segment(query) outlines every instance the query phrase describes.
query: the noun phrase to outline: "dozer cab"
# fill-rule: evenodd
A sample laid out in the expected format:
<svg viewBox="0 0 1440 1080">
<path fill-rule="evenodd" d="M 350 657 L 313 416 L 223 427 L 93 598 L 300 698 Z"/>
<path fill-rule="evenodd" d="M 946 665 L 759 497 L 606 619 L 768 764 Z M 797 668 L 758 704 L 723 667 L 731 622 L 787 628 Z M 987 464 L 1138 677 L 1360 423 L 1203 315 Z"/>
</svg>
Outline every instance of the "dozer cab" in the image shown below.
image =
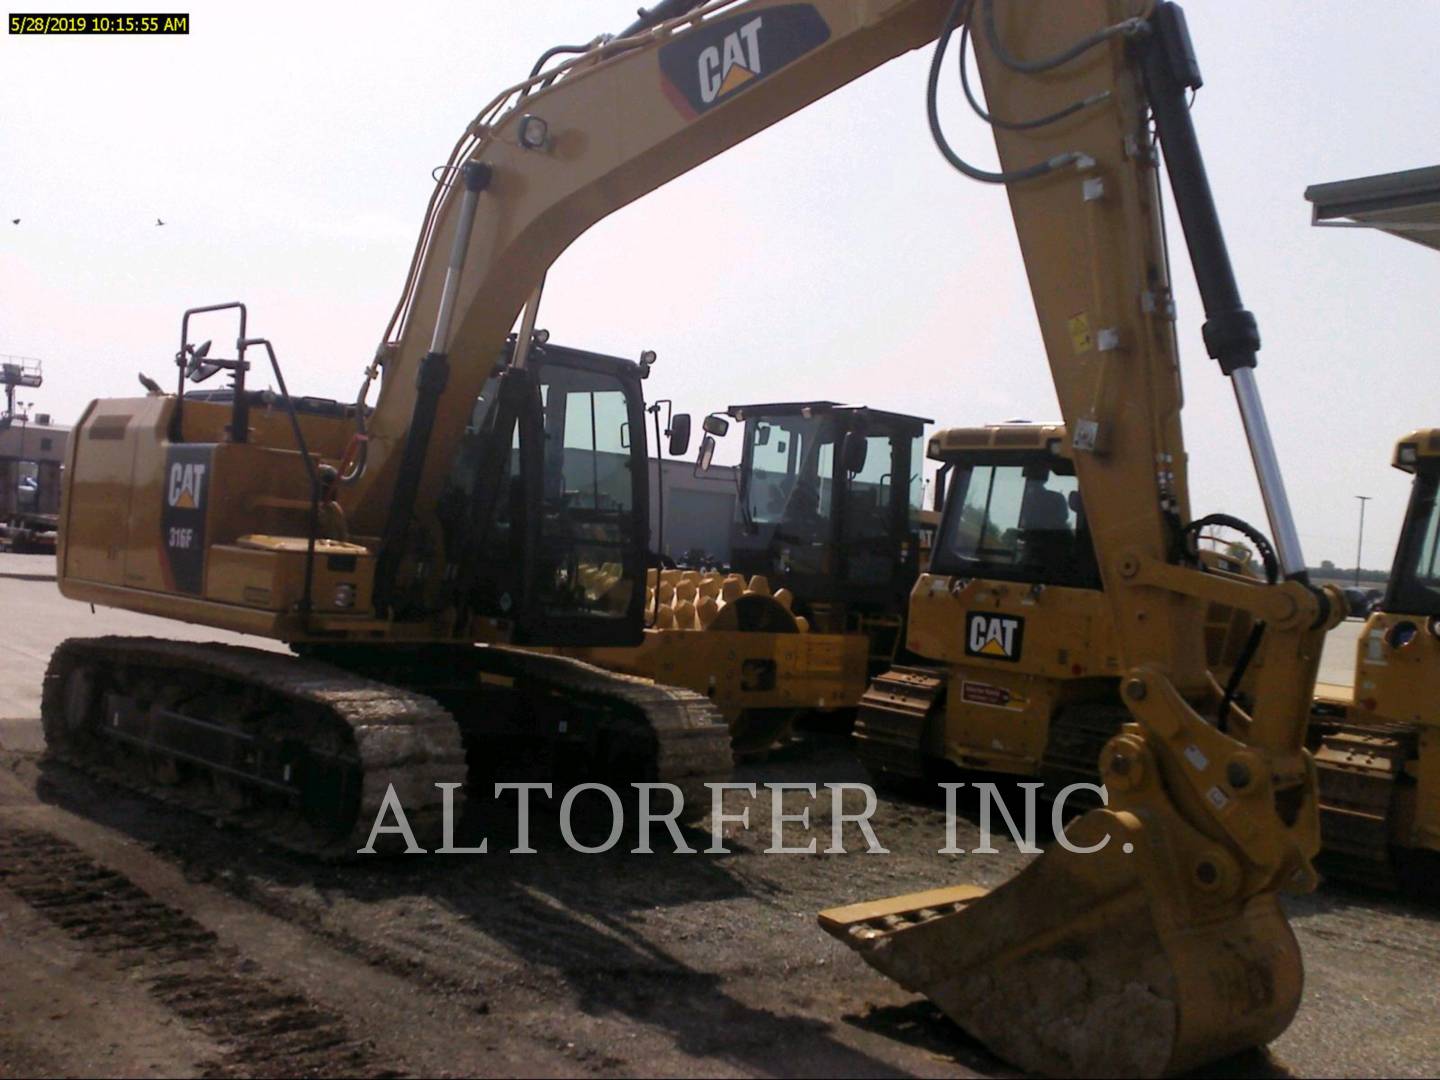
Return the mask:
<svg viewBox="0 0 1440 1080">
<path fill-rule="evenodd" d="M 1044 777 L 1056 791 L 1077 780 L 1094 780 L 1101 750 L 1129 716 L 1119 697 L 1120 661 L 1065 431 L 1061 425 L 1005 425 L 939 431 L 929 441 L 929 456 L 940 463 L 935 500 L 941 515 L 930 560 L 910 595 L 906 646 L 912 660 L 880 674 L 863 697 L 853 736 L 857 753 L 875 774 L 923 778 L 942 760 L 964 768 Z"/>
<path fill-rule="evenodd" d="M 744 425 L 744 446 L 739 467 L 729 570 L 663 569 L 650 571 L 645 638 L 638 648 L 592 648 L 563 651 L 604 667 L 692 689 L 711 698 L 731 725 L 734 749 L 745 756 L 765 753 L 804 713 L 849 717 L 874 673 L 891 664 L 901 643 L 905 599 L 919 564 L 915 516 L 920 495 L 922 418 L 826 401 L 739 406 L 707 418 L 696 469 L 708 472 L 718 438 L 728 434 L 730 419 Z"/>
</svg>

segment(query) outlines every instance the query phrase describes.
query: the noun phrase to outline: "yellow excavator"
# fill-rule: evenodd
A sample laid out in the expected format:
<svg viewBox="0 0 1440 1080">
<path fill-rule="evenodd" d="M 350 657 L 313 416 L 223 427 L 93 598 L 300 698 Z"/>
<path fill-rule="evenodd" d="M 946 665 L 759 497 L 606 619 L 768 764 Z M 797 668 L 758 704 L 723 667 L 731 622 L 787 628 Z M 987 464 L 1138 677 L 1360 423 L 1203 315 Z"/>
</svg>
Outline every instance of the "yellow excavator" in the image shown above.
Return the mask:
<svg viewBox="0 0 1440 1080">
<path fill-rule="evenodd" d="M 729 738 L 704 697 L 513 649 L 512 644 L 635 644 L 641 635 L 646 564 L 639 365 L 552 345 L 536 327 L 546 270 L 596 220 L 901 53 L 935 43 L 925 101 L 938 146 L 959 172 L 1007 191 L 1073 455 L 1120 656 L 1122 697 L 1132 716 L 1101 757 L 1111 801 L 1069 827 L 1074 850 L 1056 847 L 995 891 L 961 887 L 824 912 L 822 924 L 899 982 L 919 990 L 1001 1055 L 1030 1070 L 1147 1073 L 1187 1068 L 1279 1035 L 1299 1004 L 1302 964 L 1277 894 L 1313 886 L 1319 823 L 1305 729 L 1323 633 L 1344 611 L 1337 595 L 1310 588 L 1253 373 L 1259 334 L 1239 295 L 1200 156 L 1188 100 L 1202 82 L 1179 7 L 1149 0 L 810 0 L 662 0 L 618 36 L 553 49 L 469 123 L 438 177 L 399 304 L 353 407 L 290 396 L 270 342 L 250 334 L 243 306 L 224 305 L 238 324 L 235 355 L 217 359 L 189 335 L 195 310 L 182 321 L 176 393 L 91 404 L 74 433 L 62 512 L 59 582 L 65 596 L 285 640 L 300 656 L 120 638 L 62 642 L 47 674 L 43 712 L 49 746 L 72 761 L 241 819 L 297 850 L 352 851 L 389 787 L 432 820 L 463 773 L 462 723 L 478 767 L 501 736 L 543 737 L 558 770 L 569 756 L 618 778 L 703 774 Z M 1178 362 L 1158 193 L 1161 152 L 1206 309 L 1205 345 L 1235 386 L 1282 570 L 1275 584 L 1194 566 L 1181 542 L 1189 521 Z M 1207 669 L 1200 612 L 1221 602 L 1266 622 L 1253 706 L 1221 729 L 1207 721 L 1223 691 Z M 953 151 L 939 119 L 938 89 L 947 47 L 957 36 L 974 47 L 985 104 L 962 66 L 962 81 L 995 135 L 999 168 L 975 166 Z M 279 392 L 269 400 L 244 387 L 249 358 L 264 356 Z M 185 384 L 226 370 L 229 396 L 187 397 Z M 384 376 L 373 410 L 365 391 Z"/>
<path fill-rule="evenodd" d="M 736 496 L 728 572 L 691 568 L 651 569 L 646 597 L 646 631 L 641 646 L 566 647 L 563 653 L 612 670 L 694 690 L 710 698 L 731 726 L 733 748 L 744 757 L 762 755 L 787 735 L 800 715 L 843 716 L 848 721 L 873 676 L 888 668 L 901 644 L 905 602 L 919 569 L 919 539 L 915 518 L 921 496 L 922 432 L 927 419 L 872 408 L 818 400 L 733 406 L 706 418 L 696 472 L 708 472 L 718 439 L 728 432 L 731 420 L 744 425 L 743 450 L 736 474 Z"/>
</svg>

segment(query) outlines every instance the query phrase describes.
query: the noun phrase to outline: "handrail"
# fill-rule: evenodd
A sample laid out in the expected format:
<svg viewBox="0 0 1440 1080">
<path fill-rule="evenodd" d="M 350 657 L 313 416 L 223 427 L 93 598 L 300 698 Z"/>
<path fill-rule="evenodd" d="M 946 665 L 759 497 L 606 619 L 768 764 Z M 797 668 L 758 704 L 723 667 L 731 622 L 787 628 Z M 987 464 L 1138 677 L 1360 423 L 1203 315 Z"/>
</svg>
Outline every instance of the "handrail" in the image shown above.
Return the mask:
<svg viewBox="0 0 1440 1080">
<path fill-rule="evenodd" d="M 313 607 L 313 568 L 318 527 L 319 507 L 322 485 L 318 468 L 310 454 L 292 397 L 289 393 L 274 350 L 268 338 L 241 339 L 240 346 L 242 350 L 252 346 L 263 346 L 267 353 L 295 438 L 311 484 L 311 494 L 303 591 L 300 606 L 302 617 L 302 628 L 308 629 L 308 617 Z"/>
</svg>

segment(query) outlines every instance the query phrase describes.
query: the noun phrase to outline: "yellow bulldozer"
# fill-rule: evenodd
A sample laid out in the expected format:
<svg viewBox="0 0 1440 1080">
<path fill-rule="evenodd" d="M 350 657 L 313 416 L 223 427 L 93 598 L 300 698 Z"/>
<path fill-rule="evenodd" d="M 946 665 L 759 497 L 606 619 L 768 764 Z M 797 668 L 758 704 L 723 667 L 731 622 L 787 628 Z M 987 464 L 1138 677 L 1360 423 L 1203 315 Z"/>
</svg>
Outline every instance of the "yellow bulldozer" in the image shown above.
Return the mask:
<svg viewBox="0 0 1440 1080">
<path fill-rule="evenodd" d="M 1405 435 L 1395 446 L 1391 465 L 1412 476 L 1410 499 L 1386 591 L 1367 621 L 1358 643 L 1351 686 L 1320 685 L 1310 732 L 1320 770 L 1327 867 L 1354 876 L 1436 892 L 1440 845 L 1440 710 L 1436 704 L 1440 673 L 1440 564 L 1437 560 L 1440 526 L 1435 497 L 1440 471 L 1440 431 L 1424 428 Z M 1371 228 L 1432 249 L 1440 249 L 1435 223 L 1440 197 L 1440 169 L 1431 167 L 1310 185 L 1304 193 L 1316 227 Z"/>
<path fill-rule="evenodd" d="M 939 430 L 928 443 L 929 456 L 940 463 L 935 505 L 944 507 L 931 558 L 910 596 L 906 646 L 914 659 L 878 675 L 863 699 L 853 735 L 857 753 L 874 774 L 920 779 L 942 761 L 970 769 L 1043 777 L 1056 788 L 1095 777 L 1101 750 L 1130 717 L 1118 693 L 1122 664 L 1080 495 L 1073 458 L 1063 425 L 1007 425 Z"/>
<path fill-rule="evenodd" d="M 1361 881 L 1434 891 L 1440 840 L 1440 622 L 1440 516 L 1435 502 L 1440 476 L 1440 428 L 1412 431 L 1397 441 L 1392 466 L 1412 476 L 1410 499 L 1385 595 L 1367 619 L 1357 645 L 1352 685 L 1319 684 L 1309 737 L 1319 770 L 1324 866 L 1327 872 Z"/>
<path fill-rule="evenodd" d="M 1149 1074 L 1192 1067 L 1283 1032 L 1299 1004 L 1302 962 L 1277 894 L 1313 886 L 1319 819 L 1305 733 L 1323 632 L 1344 614 L 1339 592 L 1310 587 L 1255 377 L 1258 325 L 1241 300 L 1200 153 L 1190 98 L 1203 82 L 1180 8 L 1150 0 L 662 0 L 617 35 L 555 49 L 473 116 L 436 179 L 401 297 L 353 405 L 291 396 L 270 341 L 251 333 L 243 304 L 191 309 L 182 321 L 174 393 L 91 403 L 70 442 L 61 519 L 59 586 L 67 597 L 283 640 L 298 656 L 150 639 L 108 638 L 62 642 L 47 673 L 42 717 L 52 753 L 239 823 L 299 852 L 352 853 L 393 790 L 428 847 L 470 759 L 482 769 L 507 737 L 540 744 L 522 759 L 537 771 L 639 781 L 700 777 L 729 761 L 729 730 L 705 696 L 515 646 L 636 646 L 643 638 L 647 561 L 642 379 L 648 365 L 555 345 L 536 327 L 547 269 L 594 222 L 894 57 L 933 44 L 924 102 L 937 147 L 956 170 L 1008 196 L 1073 457 L 1115 641 L 1127 721 L 1100 757 L 1111 802 L 1071 824 L 1076 849 L 1056 847 L 992 892 L 965 886 L 826 911 L 821 922 L 880 970 L 923 992 L 999 1054 L 1032 1071 Z M 1159 196 L 1161 155 L 1205 308 L 1205 347 L 1233 384 L 1274 536 L 1276 581 L 1207 571 L 1178 542 L 1190 523 L 1176 335 Z M 1232 706 L 1225 730 L 1209 722 L 1224 691 L 1207 666 L 1202 613 L 1219 602 L 1265 622 L 1251 712 Z M 961 85 L 995 136 L 998 167 L 977 166 L 954 150 L 940 116 L 938 87 L 948 47 L 972 45 L 985 103 L 962 62 Z M 191 334 L 194 319 L 234 318 L 236 346 L 217 357 Z M 245 386 L 252 359 L 264 361 L 277 389 L 268 397 Z M 224 371 L 231 387 L 206 401 L 186 388 Z M 865 251 L 856 272 L 883 262 Z"/>
<path fill-rule="evenodd" d="M 941 464 L 937 503 L 945 498 L 936 550 L 911 595 L 907 647 L 916 660 L 885 671 L 868 689 L 856 720 L 857 755 L 879 776 L 921 778 L 942 761 L 966 769 L 1039 778 L 1052 794 L 1072 783 L 1094 781 L 1099 752 L 1125 721 L 1116 636 L 1100 593 L 1101 582 L 1064 425 L 1010 424 L 940 430 L 928 441 L 928 455 Z M 1318 684 L 1307 740 L 1318 768 L 1323 849 L 1321 864 L 1328 876 L 1384 887 L 1425 881 L 1429 857 L 1440 845 L 1440 722 L 1431 703 L 1440 667 L 1440 599 L 1431 595 L 1436 545 L 1435 488 L 1440 472 L 1440 432 L 1408 433 L 1396 446 L 1393 465 L 1415 477 L 1389 589 L 1360 636 L 1352 685 Z M 1254 699 L 1253 620 L 1218 603 L 1204 615 L 1208 661 L 1243 708 Z M 1213 522 L 1193 532 L 1193 555 L 1218 572 L 1263 574 L 1274 552 Z"/>
<path fill-rule="evenodd" d="M 727 434 L 731 420 L 744 426 L 743 448 L 736 474 L 735 509 L 729 542 L 729 569 L 651 569 L 647 582 L 645 635 L 639 647 L 583 647 L 558 650 L 601 667 L 693 690 L 708 697 L 730 723 L 735 751 L 747 757 L 762 754 L 784 737 L 802 714 L 849 717 L 873 676 L 889 666 L 902 642 L 905 601 L 918 570 L 923 418 L 825 401 L 737 405 L 707 418 L 696 471 L 709 472 L 717 439 Z"/>
</svg>

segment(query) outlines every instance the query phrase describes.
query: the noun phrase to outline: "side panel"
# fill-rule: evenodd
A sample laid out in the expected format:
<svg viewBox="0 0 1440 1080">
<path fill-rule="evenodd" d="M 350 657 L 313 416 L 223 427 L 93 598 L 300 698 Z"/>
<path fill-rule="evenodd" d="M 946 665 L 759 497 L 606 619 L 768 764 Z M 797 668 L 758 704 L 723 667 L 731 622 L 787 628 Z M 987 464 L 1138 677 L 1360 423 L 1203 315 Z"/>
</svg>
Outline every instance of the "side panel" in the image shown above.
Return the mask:
<svg viewBox="0 0 1440 1080">
<path fill-rule="evenodd" d="M 966 580 L 922 573 L 911 593 L 907 644 L 910 650 L 927 659 L 999 672 L 1022 672 L 1057 679 L 1120 675 L 1120 660 L 1104 595 L 1095 590 L 1048 586 L 1037 591 L 1025 584 L 979 580 Z"/>
<path fill-rule="evenodd" d="M 998 671 L 963 667 L 952 670 L 946 696 L 943 756 L 962 767 L 1031 773 L 1037 768 L 1045 746 L 1051 718 L 1062 695 L 1062 684 L 1055 680 L 1018 671 Z"/>
<path fill-rule="evenodd" d="M 1437 703 L 1440 699 L 1440 641 L 1426 630 L 1427 617 L 1377 611 L 1367 622 L 1357 644 L 1354 698 L 1357 707 L 1370 716 L 1440 729 L 1437 719 Z"/>
<path fill-rule="evenodd" d="M 1406 766 L 1416 783 L 1413 816 L 1403 842 L 1440 851 L 1440 724 L 1436 704 L 1440 699 L 1440 641 L 1426 630 L 1427 618 L 1379 611 L 1370 617 L 1358 641 L 1354 695 L 1355 716 L 1364 721 L 1398 721 L 1419 727 L 1419 756 Z"/>
<path fill-rule="evenodd" d="M 89 581 L 123 586 L 128 555 L 133 474 L 137 444 L 144 433 L 160 420 L 161 400 L 143 398 L 94 401 L 73 433 L 67 470 L 62 527 L 63 544 L 60 571 L 60 590 L 67 596 L 73 595 L 66 586 L 72 581 Z"/>
<path fill-rule="evenodd" d="M 788 709 L 825 711 L 855 707 L 867 684 L 868 640 L 864 636 L 811 633 L 778 633 L 702 630 L 646 630 L 644 643 L 635 649 L 611 648 L 553 650 L 614 670 L 685 688 L 708 696 L 731 722 L 745 709 Z"/>
<path fill-rule="evenodd" d="M 59 586 L 66 597 L 229 629 L 290 639 L 303 636 L 295 610 L 303 591 L 305 538 L 309 519 L 309 477 L 295 450 L 252 443 L 170 443 L 166 437 L 174 398 L 151 397 L 94 402 L 73 434 L 63 503 Z M 351 624 L 367 637 L 376 631 L 367 623 L 373 561 L 363 545 L 324 546 L 317 553 L 314 592 L 316 617 L 342 620 L 328 631 L 343 633 Z M 187 402 L 187 432 L 214 433 L 206 422 L 225 410 Z M 288 441 L 293 437 L 267 421 L 266 433 Z M 234 546 L 254 533 L 267 542 Z M 335 424 L 314 424 L 322 439 Z"/>
</svg>

